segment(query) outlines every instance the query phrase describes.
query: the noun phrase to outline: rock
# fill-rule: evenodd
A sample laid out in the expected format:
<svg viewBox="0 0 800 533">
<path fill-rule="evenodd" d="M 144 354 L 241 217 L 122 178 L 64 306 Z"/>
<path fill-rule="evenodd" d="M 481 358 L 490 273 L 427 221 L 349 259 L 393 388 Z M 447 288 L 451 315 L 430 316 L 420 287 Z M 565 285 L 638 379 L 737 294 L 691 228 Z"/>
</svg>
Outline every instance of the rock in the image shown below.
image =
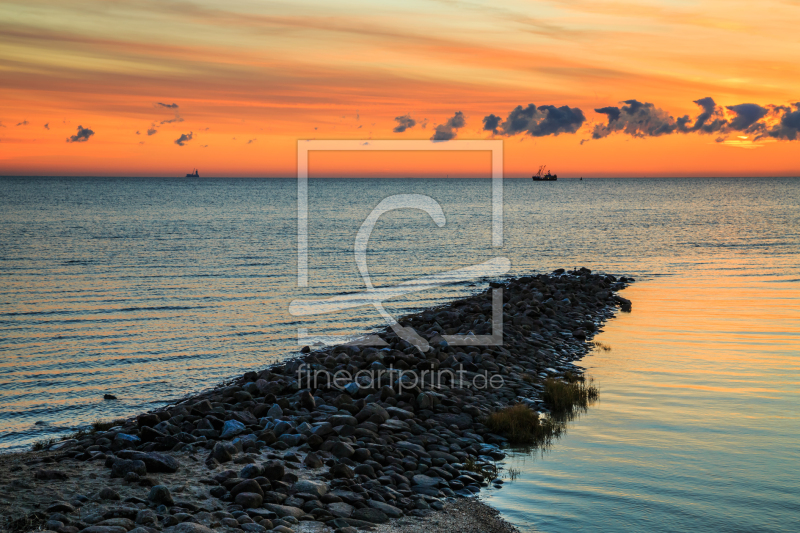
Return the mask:
<svg viewBox="0 0 800 533">
<path fill-rule="evenodd" d="M 388 504 L 374 500 L 368 500 L 367 503 L 369 506 L 382 512 L 390 518 L 399 518 L 405 514 L 398 508 Z"/>
<path fill-rule="evenodd" d="M 138 444 L 142 441 L 138 436 L 130 434 L 123 433 L 119 433 L 114 437 L 115 442 L 119 442 L 125 445 L 134 445 Z"/>
<path fill-rule="evenodd" d="M 212 450 L 211 457 L 216 460 L 220 463 L 223 463 L 231 461 L 233 457 L 230 451 L 227 446 L 220 442 L 217 442 Z"/>
<path fill-rule="evenodd" d="M 64 480 L 68 479 L 67 474 L 57 470 L 40 469 L 40 470 L 35 471 L 34 476 L 35 480 Z"/>
<path fill-rule="evenodd" d="M 359 464 L 354 469 L 354 473 L 357 475 L 362 475 L 366 476 L 370 478 L 375 478 L 376 476 L 374 470 L 372 466 L 367 464 Z"/>
<path fill-rule="evenodd" d="M 299 518 L 305 514 L 303 510 L 299 508 L 270 503 L 264 503 L 263 507 L 268 510 L 274 512 L 277 516 L 281 518 L 291 516 L 295 518 Z"/>
<path fill-rule="evenodd" d="M 322 460 L 315 453 L 311 452 L 312 453 L 307 454 L 303 461 L 303 464 L 310 468 L 314 469 L 321 468 L 324 464 Z"/>
<path fill-rule="evenodd" d="M 70 504 L 66 502 L 62 501 L 56 501 L 47 507 L 47 513 L 60 513 L 69 514 L 75 512 L 75 508 Z"/>
<path fill-rule="evenodd" d="M 308 409 L 309 411 L 314 410 L 316 406 L 316 402 L 311 392 L 306 390 L 301 393 L 300 398 L 300 403 L 301 407 Z"/>
<path fill-rule="evenodd" d="M 300 480 L 293 485 L 293 490 L 299 493 L 303 493 L 312 494 L 316 496 L 321 497 L 327 493 L 327 485 L 323 482 L 307 480 Z"/>
<path fill-rule="evenodd" d="M 143 414 L 136 417 L 137 426 L 140 428 L 145 427 L 152 427 L 160 423 L 161 421 L 158 415 L 151 413 Z"/>
<path fill-rule="evenodd" d="M 128 530 L 126 528 L 119 526 L 107 526 L 93 525 L 83 529 L 79 533 L 127 533 Z"/>
<path fill-rule="evenodd" d="M 366 507 L 368 508 L 364 508 L 356 509 L 351 518 L 368 522 L 381 524 L 388 522 L 389 518 L 381 509 Z"/>
<path fill-rule="evenodd" d="M 275 419 L 279 418 L 283 416 L 283 411 L 281 407 L 277 404 L 275 404 L 267 411 L 267 416 L 272 418 Z"/>
<path fill-rule="evenodd" d="M 250 492 L 241 492 L 235 496 L 235 503 L 241 506 L 246 509 L 251 508 L 256 508 L 261 506 L 263 502 L 263 497 L 261 494 Z"/>
<path fill-rule="evenodd" d="M 126 518 L 109 518 L 111 519 L 106 519 L 94 525 L 101 526 L 115 526 L 124 528 L 127 531 L 134 528 L 135 524 L 133 520 Z"/>
<path fill-rule="evenodd" d="M 166 435 L 157 430 L 147 426 L 144 426 L 140 431 L 140 435 L 143 442 L 152 442 L 159 438 L 167 437 Z"/>
<path fill-rule="evenodd" d="M 448 413 L 437 413 L 433 418 L 447 426 L 451 425 L 455 425 L 460 429 L 466 429 L 472 426 L 473 422 L 471 417 L 465 413 L 458 414 Z"/>
<path fill-rule="evenodd" d="M 353 456 L 355 452 L 352 446 L 344 442 L 337 442 L 330 451 L 335 456 L 341 458 L 349 458 Z"/>
<path fill-rule="evenodd" d="M 154 452 L 131 452 L 133 453 L 120 452 L 120 456 L 144 462 L 146 467 L 147 473 L 174 473 L 179 470 L 180 464 L 173 456 L 162 453 Z"/>
<path fill-rule="evenodd" d="M 351 468 L 344 464 L 337 464 L 329 469 L 331 474 L 334 478 L 341 479 L 354 479 L 354 473 Z"/>
<path fill-rule="evenodd" d="M 169 527 L 162 530 L 162 533 L 214 533 L 214 531 L 207 527 L 200 524 L 189 522 L 184 522 L 175 526 Z"/>
<path fill-rule="evenodd" d="M 101 499 L 108 500 L 120 500 L 120 494 L 115 490 L 109 487 L 103 487 L 98 494 Z"/>
<path fill-rule="evenodd" d="M 419 485 L 427 487 L 438 487 L 441 479 L 427 476 L 425 475 L 419 474 L 413 476 L 412 481 L 413 485 Z"/>
<path fill-rule="evenodd" d="M 238 476 L 243 479 L 252 479 L 263 475 L 263 467 L 259 465 L 253 464 L 249 464 L 242 468 Z"/>
<path fill-rule="evenodd" d="M 161 485 L 157 485 L 152 487 L 147 497 L 147 499 L 157 505 L 161 505 L 162 504 L 168 507 L 175 505 L 169 490 L 166 486 Z"/>
<path fill-rule="evenodd" d="M 326 506 L 331 515 L 342 518 L 348 518 L 352 516 L 355 509 L 353 506 L 344 502 L 338 502 L 334 503 L 331 503 Z"/>
<path fill-rule="evenodd" d="M 227 420 L 224 424 L 219 438 L 225 439 L 229 439 L 233 437 L 242 433 L 246 429 L 245 425 L 241 422 L 237 420 Z"/>
<path fill-rule="evenodd" d="M 254 493 L 258 494 L 263 497 L 264 491 L 256 480 L 252 479 L 247 479 L 237 484 L 229 490 L 231 494 L 234 497 L 241 493 L 247 492 Z"/>
<path fill-rule="evenodd" d="M 127 473 L 132 472 L 141 477 L 146 475 L 147 471 L 145 463 L 140 460 L 134 460 L 117 458 L 111 465 L 111 477 L 124 477 Z"/>
<path fill-rule="evenodd" d="M 146 526 L 156 526 L 158 522 L 157 514 L 153 510 L 149 509 L 142 509 L 137 512 L 135 523 Z"/>
<path fill-rule="evenodd" d="M 359 423 L 366 421 L 375 422 L 373 423 L 380 424 L 386 422 L 390 417 L 389 413 L 384 408 L 377 404 L 373 403 L 367 405 L 355 416 Z"/>
<path fill-rule="evenodd" d="M 263 475 L 271 481 L 281 480 L 285 473 L 285 468 L 283 463 L 276 460 L 272 460 L 264 463 L 263 467 L 264 471 Z"/>
<path fill-rule="evenodd" d="M 106 393 L 103 397 L 104 400 L 116 400 L 118 399 L 115 395 Z"/>
</svg>

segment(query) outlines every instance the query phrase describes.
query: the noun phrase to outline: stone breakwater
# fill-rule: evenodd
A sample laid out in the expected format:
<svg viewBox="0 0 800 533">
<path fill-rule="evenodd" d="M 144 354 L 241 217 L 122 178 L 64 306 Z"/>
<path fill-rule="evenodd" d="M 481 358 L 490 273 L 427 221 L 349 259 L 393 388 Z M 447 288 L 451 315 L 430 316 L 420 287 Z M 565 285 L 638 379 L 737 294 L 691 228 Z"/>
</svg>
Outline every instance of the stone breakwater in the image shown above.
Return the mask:
<svg viewBox="0 0 800 533">
<path fill-rule="evenodd" d="M 490 413 L 520 402 L 545 415 L 550 409 L 543 399 L 544 379 L 578 375 L 583 371 L 572 363 L 590 350 L 589 340 L 618 307 L 630 311 L 631 302 L 615 293 L 634 280 L 595 274 L 584 268 L 493 283 L 486 291 L 399 320 L 429 341 L 430 349 L 422 353 L 388 328 L 377 333 L 387 344 L 383 347 L 345 345 L 315 350 L 306 347 L 299 357 L 257 372 L 250 372 L 224 385 L 100 431 L 79 434 L 42 451 L 0 457 L 0 512 L 8 517 L 3 527 L 17 532 L 37 528 L 66 533 L 205 532 L 211 530 L 259 532 L 326 531 L 344 533 L 390 526 L 395 519 L 408 520 L 451 508 L 459 497 L 472 496 L 489 484 L 503 484 L 490 474 L 493 463 L 504 458 L 505 435 L 494 434 L 483 424 Z M 503 344 L 499 346 L 449 346 L 442 336 L 459 334 L 492 335 L 492 291 L 503 288 Z M 433 381 L 408 378 L 424 371 L 439 378 Z M 310 378 L 339 375 L 339 382 Z"/>
</svg>

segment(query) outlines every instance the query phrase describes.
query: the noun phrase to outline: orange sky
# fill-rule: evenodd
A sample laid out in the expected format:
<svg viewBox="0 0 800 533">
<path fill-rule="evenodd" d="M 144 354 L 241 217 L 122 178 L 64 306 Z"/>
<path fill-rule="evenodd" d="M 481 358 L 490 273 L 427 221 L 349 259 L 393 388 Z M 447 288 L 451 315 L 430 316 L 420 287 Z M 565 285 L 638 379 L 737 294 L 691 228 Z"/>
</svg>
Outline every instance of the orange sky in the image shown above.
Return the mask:
<svg viewBox="0 0 800 533">
<path fill-rule="evenodd" d="M 637 1 L 569 0 L 498 2 L 480 1 L 331 2 L 22 0 L 0 2 L 0 174 L 179 176 L 198 166 L 203 176 L 294 176 L 297 139 L 430 139 L 435 129 L 461 110 L 467 124 L 454 130 L 457 139 L 491 139 L 494 134 L 483 129 L 482 118 L 492 113 L 505 119 L 518 104 L 580 108 L 585 119 L 577 131 L 537 137 L 524 133 L 494 136 L 505 140 L 506 177 L 528 176 L 545 162 L 562 176 L 653 176 L 800 175 L 800 142 L 750 135 L 730 130 L 707 134 L 694 132 L 639 138 L 618 131 L 599 139 L 591 139 L 594 127 L 607 119 L 593 110 L 631 99 L 653 103 L 666 117 L 697 116 L 701 110 L 693 101 L 710 96 L 721 107 L 747 103 L 785 107 L 800 100 L 800 43 L 796 36 L 800 20 L 800 0 L 731 1 Z M 381 175 L 486 175 L 480 157 L 447 158 L 445 163 L 400 155 L 384 157 Z M 320 175 L 370 172 L 363 162 L 351 168 L 332 157 L 330 168 L 318 163 Z M 409 114 L 416 126 L 397 134 L 395 117 Z M 80 126 L 94 132 L 85 142 L 65 142 Z M 192 138 L 181 147 L 174 141 L 191 132 Z M 764 118 L 774 128 L 781 114 Z M 720 107 L 724 120 L 736 115 Z"/>
</svg>

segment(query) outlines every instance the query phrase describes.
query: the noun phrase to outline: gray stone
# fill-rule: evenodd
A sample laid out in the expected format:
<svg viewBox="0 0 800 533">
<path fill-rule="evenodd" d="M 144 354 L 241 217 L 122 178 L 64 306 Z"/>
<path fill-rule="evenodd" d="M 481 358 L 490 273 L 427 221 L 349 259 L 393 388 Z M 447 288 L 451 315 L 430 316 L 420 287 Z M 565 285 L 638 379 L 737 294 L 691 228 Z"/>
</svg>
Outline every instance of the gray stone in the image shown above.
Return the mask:
<svg viewBox="0 0 800 533">
<path fill-rule="evenodd" d="M 391 518 L 398 518 L 402 517 L 404 513 L 398 508 L 388 504 L 374 500 L 370 500 L 366 503 L 371 507 L 379 510 Z"/>
<path fill-rule="evenodd" d="M 235 498 L 235 504 L 240 505 L 245 509 L 250 508 L 256 508 L 261 506 L 263 502 L 263 498 L 261 494 L 256 493 L 252 492 L 242 492 L 237 494 Z"/>
<path fill-rule="evenodd" d="M 344 442 L 337 442 L 330 451 L 335 456 L 341 458 L 345 457 L 348 458 L 352 457 L 354 453 L 353 447 L 348 444 Z"/>
<path fill-rule="evenodd" d="M 438 487 L 442 479 L 427 476 L 425 475 L 419 474 L 413 476 L 412 481 L 413 485 L 420 485 L 426 487 Z"/>
<path fill-rule="evenodd" d="M 145 463 L 140 460 L 136 460 L 122 459 L 118 458 L 113 463 L 111 467 L 111 477 L 124 477 L 127 473 L 132 472 L 141 477 L 146 475 L 147 471 Z"/>
<path fill-rule="evenodd" d="M 299 480 L 293 486 L 294 490 L 299 493 L 306 493 L 315 495 L 320 497 L 327 493 L 327 485 L 323 482 L 307 480 Z"/>
<path fill-rule="evenodd" d="M 200 524 L 189 522 L 184 522 L 177 525 L 163 529 L 161 533 L 213 533 L 213 530 L 207 527 Z"/>
<path fill-rule="evenodd" d="M 227 420 L 224 424 L 219 438 L 228 439 L 240 434 L 246 429 L 245 425 L 241 422 L 237 420 Z"/>
<path fill-rule="evenodd" d="M 283 411 L 281 407 L 277 404 L 274 404 L 267 412 L 267 416 L 272 418 L 275 419 L 279 418 L 283 416 Z"/>
<path fill-rule="evenodd" d="M 334 503 L 327 504 L 327 508 L 331 515 L 342 518 L 348 518 L 352 516 L 355 509 L 351 505 L 344 502 L 338 502 Z"/>
<path fill-rule="evenodd" d="M 264 503 L 263 506 L 266 509 L 275 513 L 278 517 L 283 518 L 289 516 L 296 518 L 303 516 L 305 514 L 303 510 L 299 508 L 269 503 Z"/>
<path fill-rule="evenodd" d="M 317 454 L 311 452 L 303 459 L 303 464 L 310 468 L 314 469 L 321 468 L 324 464 Z"/>
<path fill-rule="evenodd" d="M 368 522 L 381 524 L 388 522 L 389 518 L 384 512 L 376 508 L 367 507 L 367 508 L 356 509 L 351 518 Z"/>
<path fill-rule="evenodd" d="M 161 485 L 157 485 L 152 487 L 149 493 L 147 498 L 149 500 L 157 505 L 162 504 L 168 506 L 168 507 L 174 505 L 172 497 L 169 490 L 166 486 Z"/>
<path fill-rule="evenodd" d="M 115 490 L 109 487 L 103 487 L 98 494 L 101 499 L 108 500 L 120 500 L 120 494 Z"/>
</svg>

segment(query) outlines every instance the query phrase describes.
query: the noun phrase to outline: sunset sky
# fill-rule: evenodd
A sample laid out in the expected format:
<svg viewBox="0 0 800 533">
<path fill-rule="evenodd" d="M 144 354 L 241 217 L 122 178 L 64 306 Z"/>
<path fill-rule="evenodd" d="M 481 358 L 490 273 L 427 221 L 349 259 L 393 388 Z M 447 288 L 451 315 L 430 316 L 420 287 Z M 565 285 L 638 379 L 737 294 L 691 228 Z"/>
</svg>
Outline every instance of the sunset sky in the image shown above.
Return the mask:
<svg viewBox="0 0 800 533">
<path fill-rule="evenodd" d="M 665 0 L 621 1 L 587 0 L 513 1 L 293 2 L 245 1 L 21 0 L 0 2 L 0 175 L 92 175 L 179 176 L 197 167 L 203 176 L 295 176 L 298 139 L 504 139 L 506 177 L 530 176 L 540 164 L 547 164 L 563 177 L 632 176 L 800 176 L 800 0 L 718 1 Z M 446 165 L 405 153 L 348 168 L 339 156 L 312 160 L 311 175 L 481 176 L 489 173 L 487 158 L 449 157 Z"/>
</svg>

